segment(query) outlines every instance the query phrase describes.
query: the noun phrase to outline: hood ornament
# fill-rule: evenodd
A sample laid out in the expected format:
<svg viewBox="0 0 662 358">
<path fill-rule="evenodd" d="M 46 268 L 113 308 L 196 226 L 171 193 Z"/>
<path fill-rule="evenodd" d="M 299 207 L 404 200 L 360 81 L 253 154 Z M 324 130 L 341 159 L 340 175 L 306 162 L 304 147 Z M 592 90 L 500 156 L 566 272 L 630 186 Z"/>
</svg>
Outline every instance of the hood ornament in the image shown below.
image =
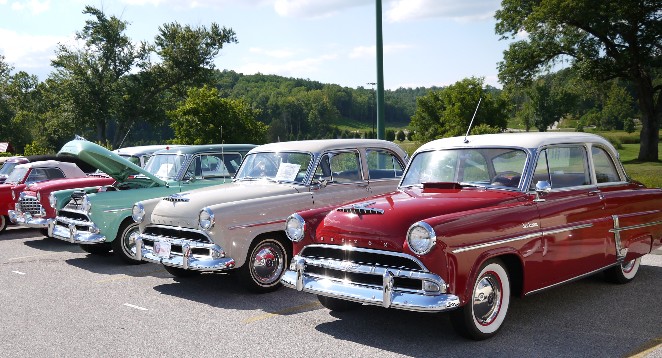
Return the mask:
<svg viewBox="0 0 662 358">
<path fill-rule="evenodd" d="M 376 208 L 370 208 L 369 206 L 376 204 L 376 202 L 372 201 L 370 202 L 366 202 L 354 204 L 350 206 L 341 207 L 337 209 L 337 211 L 349 213 L 353 213 L 358 215 L 375 214 L 384 214 L 384 210 Z"/>
</svg>

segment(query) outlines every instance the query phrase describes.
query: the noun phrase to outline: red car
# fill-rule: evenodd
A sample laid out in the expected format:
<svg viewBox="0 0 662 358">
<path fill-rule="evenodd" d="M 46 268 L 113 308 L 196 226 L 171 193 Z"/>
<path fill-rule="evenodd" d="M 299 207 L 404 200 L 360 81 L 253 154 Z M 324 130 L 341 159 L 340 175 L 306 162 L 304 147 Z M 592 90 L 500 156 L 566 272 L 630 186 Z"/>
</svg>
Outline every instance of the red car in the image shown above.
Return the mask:
<svg viewBox="0 0 662 358">
<path fill-rule="evenodd" d="M 4 231 L 8 223 L 10 210 L 15 210 L 17 202 L 21 193 L 25 190 L 28 185 L 33 185 L 50 180 L 66 178 L 69 179 L 80 178 L 85 179 L 79 183 L 84 186 L 92 186 L 99 181 L 99 177 L 90 177 L 74 163 L 62 162 L 51 160 L 19 164 L 12 170 L 4 184 L 0 184 L 0 232 Z M 113 180 L 108 178 L 101 178 L 105 181 L 113 182 Z M 38 209 L 34 212 L 41 216 L 41 209 Z M 48 200 L 48 195 L 41 199 Z"/>
<path fill-rule="evenodd" d="M 478 340 L 493 336 L 502 326 L 507 314 L 511 295 L 525 296 L 601 271 L 611 282 L 626 283 L 635 278 L 642 256 L 662 246 L 662 190 L 649 188 L 628 178 L 612 145 L 602 137 L 583 133 L 521 133 L 447 138 L 428 143 L 416 151 L 396 192 L 333 208 L 319 209 L 294 214 L 287 219 L 286 232 L 294 244 L 294 259 L 281 281 L 286 286 L 317 295 L 323 305 L 332 310 L 345 310 L 366 304 L 423 312 L 449 312 L 454 328 L 463 336 Z"/>
</svg>

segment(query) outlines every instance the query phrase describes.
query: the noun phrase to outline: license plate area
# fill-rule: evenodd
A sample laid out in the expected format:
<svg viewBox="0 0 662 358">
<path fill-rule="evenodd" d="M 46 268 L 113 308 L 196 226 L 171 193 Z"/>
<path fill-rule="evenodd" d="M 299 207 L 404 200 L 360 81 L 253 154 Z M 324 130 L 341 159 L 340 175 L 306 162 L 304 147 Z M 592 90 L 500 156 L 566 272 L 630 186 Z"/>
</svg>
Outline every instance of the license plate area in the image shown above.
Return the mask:
<svg viewBox="0 0 662 358">
<path fill-rule="evenodd" d="M 158 241 L 154 242 L 154 250 L 155 254 L 157 257 L 166 258 L 170 258 L 171 254 L 171 243 L 166 241 Z"/>
</svg>

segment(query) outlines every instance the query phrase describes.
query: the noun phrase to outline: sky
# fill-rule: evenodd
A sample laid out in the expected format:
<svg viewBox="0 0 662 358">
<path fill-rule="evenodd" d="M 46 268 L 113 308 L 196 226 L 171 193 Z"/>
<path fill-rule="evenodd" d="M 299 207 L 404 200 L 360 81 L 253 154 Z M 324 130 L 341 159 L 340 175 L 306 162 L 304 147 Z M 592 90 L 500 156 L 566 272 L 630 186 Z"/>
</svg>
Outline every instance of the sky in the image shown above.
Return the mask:
<svg viewBox="0 0 662 358">
<path fill-rule="evenodd" d="M 50 66 L 58 43 L 75 46 L 74 37 L 92 17 L 81 13 L 87 4 L 100 9 L 109 17 L 114 16 L 129 23 L 126 33 L 133 42 L 153 42 L 161 25 L 174 22 L 184 25 L 209 27 L 213 23 L 234 29 L 239 43 L 226 44 L 215 61 L 215 68 L 232 70 L 246 75 L 260 73 L 307 79 L 354 88 L 371 88 L 377 77 L 375 44 L 376 14 L 375 0 L 0 0 L 0 53 L 14 70 L 37 75 L 43 82 L 54 69 Z M 386 89 L 447 86 L 468 77 L 482 77 L 485 83 L 499 88 L 497 65 L 509 43 L 495 34 L 494 12 L 500 7 L 500 0 L 382 0 L 382 17 L 384 60 L 384 85 Z"/>
</svg>

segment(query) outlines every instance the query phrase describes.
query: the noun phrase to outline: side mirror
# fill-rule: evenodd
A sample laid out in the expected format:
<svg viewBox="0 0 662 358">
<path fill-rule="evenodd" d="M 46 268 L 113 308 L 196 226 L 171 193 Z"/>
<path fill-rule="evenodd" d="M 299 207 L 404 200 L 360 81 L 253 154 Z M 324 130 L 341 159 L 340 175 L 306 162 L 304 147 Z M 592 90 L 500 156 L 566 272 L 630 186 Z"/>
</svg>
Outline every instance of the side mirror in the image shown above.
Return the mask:
<svg viewBox="0 0 662 358">
<path fill-rule="evenodd" d="M 548 193 L 551 192 L 552 188 L 551 184 L 549 182 L 545 181 L 538 181 L 536 184 L 535 188 L 536 196 L 535 202 L 543 202 L 546 200 L 541 197 Z"/>
</svg>

